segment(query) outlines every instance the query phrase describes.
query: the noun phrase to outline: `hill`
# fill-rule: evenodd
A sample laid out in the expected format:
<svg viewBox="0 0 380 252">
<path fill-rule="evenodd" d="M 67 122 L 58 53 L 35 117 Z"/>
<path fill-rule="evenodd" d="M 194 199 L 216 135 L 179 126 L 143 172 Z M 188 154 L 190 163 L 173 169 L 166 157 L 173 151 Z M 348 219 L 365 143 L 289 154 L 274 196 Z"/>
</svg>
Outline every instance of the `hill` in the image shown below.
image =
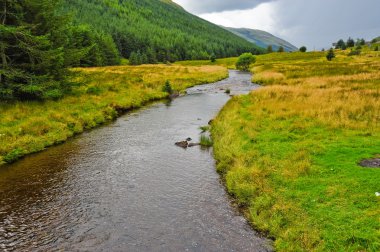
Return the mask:
<svg viewBox="0 0 380 252">
<path fill-rule="evenodd" d="M 257 54 L 263 52 L 263 49 L 213 24 L 191 14 L 187 12 L 181 7 L 169 0 L 64 0 L 63 7 L 64 11 L 73 15 L 74 23 L 78 25 L 85 25 L 90 26 L 93 31 L 106 33 L 112 36 L 117 47 L 123 57 L 129 58 L 132 52 L 144 54 L 148 58 L 156 59 L 160 62 L 195 59 L 205 59 L 214 54 L 219 58 L 224 57 L 237 56 L 242 53 L 249 51 Z"/>
<path fill-rule="evenodd" d="M 277 50 L 280 46 L 284 47 L 285 51 L 298 51 L 298 48 L 290 43 L 267 32 L 260 30 L 244 28 L 238 28 L 222 27 L 241 37 L 247 40 L 248 41 L 253 43 L 260 47 L 266 48 L 270 45 L 272 45 L 273 49 L 273 50 Z"/>
</svg>

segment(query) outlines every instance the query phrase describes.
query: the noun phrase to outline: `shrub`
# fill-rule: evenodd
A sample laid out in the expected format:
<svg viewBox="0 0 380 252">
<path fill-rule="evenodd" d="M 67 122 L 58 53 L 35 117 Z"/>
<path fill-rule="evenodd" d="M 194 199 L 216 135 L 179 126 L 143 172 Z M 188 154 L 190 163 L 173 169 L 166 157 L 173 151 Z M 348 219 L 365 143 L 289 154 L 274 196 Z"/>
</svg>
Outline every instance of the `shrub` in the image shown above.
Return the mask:
<svg viewBox="0 0 380 252">
<path fill-rule="evenodd" d="M 302 46 L 299 50 L 299 51 L 304 53 L 305 51 L 306 53 L 307 49 L 305 46 Z"/>
<path fill-rule="evenodd" d="M 206 125 L 208 126 L 202 126 L 199 128 L 202 132 L 203 133 L 204 133 L 210 130 L 210 126 Z"/>
<path fill-rule="evenodd" d="M 274 52 L 273 51 L 273 49 L 272 45 L 269 45 L 267 48 L 267 52 L 270 53 Z"/>
<path fill-rule="evenodd" d="M 216 62 L 216 58 L 215 54 L 213 54 L 210 56 L 210 60 L 212 63 Z"/>
<path fill-rule="evenodd" d="M 166 84 L 164 85 L 162 90 L 163 92 L 167 92 L 169 94 L 173 94 L 173 90 L 169 81 L 168 80 L 164 83 Z"/>
<path fill-rule="evenodd" d="M 200 138 L 200 145 L 204 147 L 209 147 L 213 146 L 213 142 L 210 136 L 208 136 L 204 134 L 202 134 Z"/>
<path fill-rule="evenodd" d="M 284 53 L 284 47 L 280 46 L 278 49 L 278 52 L 282 53 L 283 51 Z"/>
<path fill-rule="evenodd" d="M 333 49 L 331 48 L 328 52 L 326 56 L 327 60 L 330 61 L 334 58 L 336 57 Z"/>
<path fill-rule="evenodd" d="M 355 49 L 357 50 L 351 50 L 349 54 L 348 55 L 348 56 L 352 56 L 359 55 L 361 54 L 361 50 Z"/>
<path fill-rule="evenodd" d="M 251 64 L 255 63 L 256 61 L 255 55 L 254 57 L 252 54 L 253 53 L 245 53 L 240 56 L 239 57 L 236 63 L 236 67 L 238 70 L 245 71 L 249 71 Z"/>
<path fill-rule="evenodd" d="M 95 86 L 90 86 L 92 87 L 87 88 L 86 93 L 89 94 L 96 95 L 100 95 L 101 93 L 101 89 L 99 87 Z"/>
</svg>

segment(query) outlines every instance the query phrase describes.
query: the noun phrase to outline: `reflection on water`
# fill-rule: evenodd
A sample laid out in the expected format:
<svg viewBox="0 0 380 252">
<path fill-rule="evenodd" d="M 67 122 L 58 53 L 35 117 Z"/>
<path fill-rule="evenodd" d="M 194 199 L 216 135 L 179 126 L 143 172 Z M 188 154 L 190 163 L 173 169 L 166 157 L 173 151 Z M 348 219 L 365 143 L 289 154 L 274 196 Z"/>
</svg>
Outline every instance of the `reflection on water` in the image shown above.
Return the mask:
<svg viewBox="0 0 380 252">
<path fill-rule="evenodd" d="M 0 250 L 7 251 L 221 251 L 265 251 L 270 250 L 266 239 L 258 237 L 231 205 L 215 171 L 214 161 L 210 152 L 197 147 L 184 149 L 173 146 L 175 142 L 191 137 L 195 140 L 199 138 L 199 127 L 207 124 L 217 113 L 230 97 L 222 91 L 233 83 L 232 93 L 243 93 L 256 87 L 250 83 L 250 75 L 231 71 L 229 79 L 214 84 L 195 87 L 189 90 L 190 95 L 174 100 L 171 104 L 157 103 L 145 109 L 127 115 L 108 125 L 84 134 L 61 145 L 35 155 L 30 156 L 14 164 L 0 169 Z"/>
</svg>

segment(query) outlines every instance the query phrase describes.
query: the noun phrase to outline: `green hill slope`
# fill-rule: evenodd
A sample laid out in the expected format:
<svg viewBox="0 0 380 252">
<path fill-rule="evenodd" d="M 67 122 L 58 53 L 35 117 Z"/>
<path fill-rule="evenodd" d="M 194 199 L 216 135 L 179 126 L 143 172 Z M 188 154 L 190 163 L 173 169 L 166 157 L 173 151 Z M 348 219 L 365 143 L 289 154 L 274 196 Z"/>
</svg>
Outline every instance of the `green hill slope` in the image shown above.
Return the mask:
<svg viewBox="0 0 380 252">
<path fill-rule="evenodd" d="M 169 0 L 64 0 L 64 12 L 73 13 L 75 24 L 83 24 L 90 25 L 92 29 L 112 35 L 113 38 L 122 56 L 129 58 L 132 52 L 140 52 L 148 57 L 156 57 L 158 61 L 170 61 L 194 59 L 207 59 L 209 55 L 214 54 L 218 57 L 226 57 L 235 56 L 248 51 L 255 53 L 263 52 L 263 49 L 217 26 L 186 12 L 183 8 Z"/>
<path fill-rule="evenodd" d="M 254 43 L 258 46 L 261 47 L 266 48 L 270 45 L 272 45 L 273 49 L 276 50 L 281 46 L 287 51 L 298 51 L 298 48 L 290 43 L 267 32 L 259 30 L 254 29 L 242 28 L 236 28 L 222 27 L 229 31 L 245 39 L 250 42 Z"/>
</svg>

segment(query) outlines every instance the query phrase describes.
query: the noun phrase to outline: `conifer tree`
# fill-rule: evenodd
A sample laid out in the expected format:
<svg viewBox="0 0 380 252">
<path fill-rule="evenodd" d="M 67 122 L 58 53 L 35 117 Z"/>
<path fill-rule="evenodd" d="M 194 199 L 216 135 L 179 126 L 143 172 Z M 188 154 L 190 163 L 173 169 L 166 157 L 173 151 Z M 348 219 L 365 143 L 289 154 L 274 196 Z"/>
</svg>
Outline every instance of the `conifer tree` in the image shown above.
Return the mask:
<svg viewBox="0 0 380 252">
<path fill-rule="evenodd" d="M 272 45 L 269 45 L 267 48 L 267 52 L 270 53 L 274 52 L 273 51 L 273 49 Z"/>
<path fill-rule="evenodd" d="M 70 87 L 66 81 L 67 71 L 65 64 L 65 57 L 70 56 L 65 54 L 64 48 L 67 42 L 66 34 L 67 34 L 66 18 L 61 16 L 56 15 L 57 2 L 46 0 L 3 0 L 0 4 L 0 57 L 1 61 L 0 74 L 0 97 L 3 99 L 10 99 L 15 98 L 28 100 L 32 99 L 55 98 L 61 97 Z"/>
</svg>

